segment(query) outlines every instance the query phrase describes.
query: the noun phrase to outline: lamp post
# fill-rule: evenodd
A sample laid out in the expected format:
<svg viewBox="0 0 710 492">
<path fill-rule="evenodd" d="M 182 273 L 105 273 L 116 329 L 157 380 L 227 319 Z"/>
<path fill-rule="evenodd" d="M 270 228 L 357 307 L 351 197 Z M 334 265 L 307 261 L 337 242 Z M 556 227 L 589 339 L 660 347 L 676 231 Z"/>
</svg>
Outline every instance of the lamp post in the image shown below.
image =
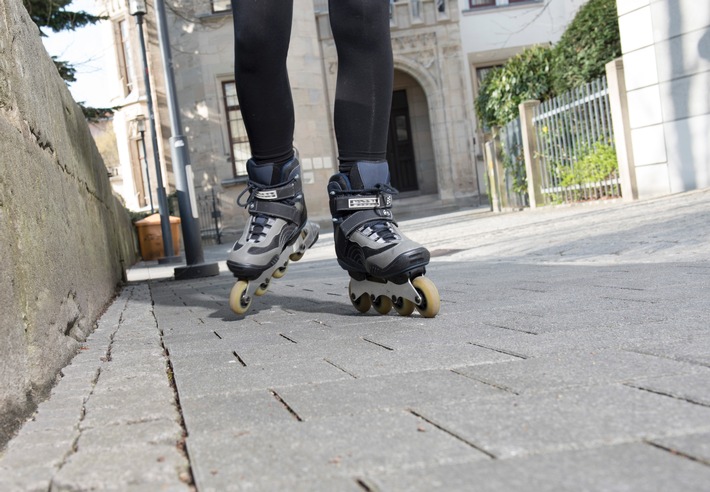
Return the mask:
<svg viewBox="0 0 710 492">
<path fill-rule="evenodd" d="M 136 18 L 140 42 L 147 107 L 149 116 L 154 160 L 156 171 L 158 200 L 164 249 L 164 257 L 158 260 L 160 264 L 181 262 L 181 257 L 174 254 L 173 243 L 168 203 L 162 177 L 158 147 L 158 143 L 149 73 L 143 28 L 143 18 L 147 11 L 145 0 L 129 0 L 129 13 Z"/>
<path fill-rule="evenodd" d="M 163 0 L 154 0 L 158 34 L 164 71 L 168 109 L 170 118 L 172 135 L 170 140 L 172 160 L 175 172 L 177 194 L 185 249 L 186 267 L 176 267 L 174 271 L 175 279 L 187 279 L 219 275 L 219 267 L 217 263 L 205 263 L 201 240 L 192 174 L 192 167 L 190 163 L 186 138 L 182 134 L 182 127 L 180 119 L 179 108 L 172 63 L 172 58 L 167 27 L 167 18 Z"/>
<path fill-rule="evenodd" d="M 146 146 L 145 141 L 145 133 L 146 129 L 145 124 L 145 118 L 143 115 L 139 115 L 136 119 L 137 131 L 139 132 L 141 141 L 143 158 L 144 164 L 144 168 L 146 176 L 151 214 L 155 213 L 154 212 L 154 208 L 152 195 L 152 191 L 150 179 L 148 162 Z"/>
</svg>

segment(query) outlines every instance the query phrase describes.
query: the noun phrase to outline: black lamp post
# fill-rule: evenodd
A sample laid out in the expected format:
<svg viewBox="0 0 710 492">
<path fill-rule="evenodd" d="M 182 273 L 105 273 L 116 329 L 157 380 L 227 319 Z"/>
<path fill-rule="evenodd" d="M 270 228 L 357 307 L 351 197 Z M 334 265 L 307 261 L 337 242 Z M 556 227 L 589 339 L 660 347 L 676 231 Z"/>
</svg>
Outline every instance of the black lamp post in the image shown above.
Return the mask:
<svg viewBox="0 0 710 492">
<path fill-rule="evenodd" d="M 170 118 L 172 135 L 170 140 L 172 160 L 175 174 L 176 186 L 185 250 L 186 266 L 175 268 L 174 273 L 175 279 L 187 279 L 219 275 L 219 267 L 217 263 L 205 263 L 198 219 L 198 212 L 195 201 L 195 192 L 193 186 L 192 167 L 190 163 L 187 141 L 182 132 L 176 87 L 173 70 L 172 58 L 167 26 L 167 17 L 163 0 L 154 0 L 158 34 L 164 71 L 168 110 Z"/>
<path fill-rule="evenodd" d="M 147 184 L 149 201 L 150 205 L 151 214 L 155 213 L 154 212 L 154 208 L 152 196 L 152 189 L 150 179 L 148 162 L 146 146 L 145 141 L 145 133 L 146 129 L 145 124 L 145 117 L 142 115 L 140 115 L 135 119 L 138 133 L 139 131 L 142 148 L 143 160 L 144 168 L 146 175 Z"/>
<path fill-rule="evenodd" d="M 168 203 L 162 177 L 155 120 L 147 58 L 143 28 L 143 16 L 147 13 L 146 0 L 129 0 L 129 13 L 136 18 L 138 28 L 146 93 L 146 100 L 150 122 L 153 152 L 156 171 L 158 200 L 164 249 L 164 257 L 157 261 L 162 264 L 182 262 L 181 257 L 174 254 L 173 243 Z"/>
</svg>

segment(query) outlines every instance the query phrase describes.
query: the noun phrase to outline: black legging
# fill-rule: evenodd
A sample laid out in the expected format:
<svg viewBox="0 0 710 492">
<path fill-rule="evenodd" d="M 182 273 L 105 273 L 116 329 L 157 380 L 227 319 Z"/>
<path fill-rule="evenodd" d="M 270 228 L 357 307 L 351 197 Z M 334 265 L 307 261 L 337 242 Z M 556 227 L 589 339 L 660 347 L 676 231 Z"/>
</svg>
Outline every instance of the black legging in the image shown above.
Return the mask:
<svg viewBox="0 0 710 492">
<path fill-rule="evenodd" d="M 390 39 L 389 0 L 329 0 L 330 20 L 339 60 L 334 112 L 334 124 L 341 168 L 356 160 L 385 161 L 393 79 L 393 65 Z M 294 110 L 286 65 L 292 23 L 293 1 L 283 0 L 232 0 L 235 36 L 235 78 L 240 105 L 254 160 L 258 162 L 284 162 L 293 156 Z"/>
</svg>

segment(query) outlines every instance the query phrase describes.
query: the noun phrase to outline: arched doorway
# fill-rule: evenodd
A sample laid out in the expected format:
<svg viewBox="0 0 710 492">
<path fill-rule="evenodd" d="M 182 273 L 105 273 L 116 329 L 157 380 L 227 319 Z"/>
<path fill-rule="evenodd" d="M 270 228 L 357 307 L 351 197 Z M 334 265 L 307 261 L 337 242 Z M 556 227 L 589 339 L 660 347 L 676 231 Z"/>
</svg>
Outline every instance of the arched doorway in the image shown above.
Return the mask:
<svg viewBox="0 0 710 492">
<path fill-rule="evenodd" d="M 401 192 L 412 195 L 437 193 L 436 167 L 427 99 L 423 88 L 411 75 L 399 70 L 395 70 L 393 95 L 389 130 L 387 156 L 390 167 L 392 185 Z"/>
</svg>

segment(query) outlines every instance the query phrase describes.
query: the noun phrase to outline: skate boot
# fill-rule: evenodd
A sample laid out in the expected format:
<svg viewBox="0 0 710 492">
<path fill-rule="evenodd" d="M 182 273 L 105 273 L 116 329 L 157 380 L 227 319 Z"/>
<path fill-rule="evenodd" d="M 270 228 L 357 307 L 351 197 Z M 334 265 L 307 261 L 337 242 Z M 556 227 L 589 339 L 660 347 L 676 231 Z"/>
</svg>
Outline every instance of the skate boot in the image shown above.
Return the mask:
<svg viewBox="0 0 710 492">
<path fill-rule="evenodd" d="M 336 253 L 340 266 L 350 274 L 349 296 L 353 305 L 360 312 L 367 312 L 371 306 L 380 314 L 387 314 L 393 306 L 401 316 L 410 316 L 416 308 L 423 317 L 433 317 L 439 312 L 440 302 L 438 291 L 433 282 L 424 276 L 431 255 L 426 248 L 404 236 L 398 229 L 391 211 L 393 195 L 398 192 L 389 185 L 389 170 L 387 162 L 372 162 L 362 161 L 354 164 L 349 174 L 340 173 L 331 177 L 328 186 L 331 211 L 334 223 L 334 234 Z"/>
<path fill-rule="evenodd" d="M 246 207 L 250 215 L 241 237 L 234 245 L 227 258 L 227 266 L 238 280 L 230 294 L 230 308 L 237 314 L 244 314 L 249 309 L 253 296 L 265 295 L 272 277 L 279 278 L 285 274 L 290 260 L 299 261 L 306 250 L 317 241 L 320 226 L 307 220 L 307 212 L 302 190 L 300 163 L 297 156 L 290 161 L 284 165 L 268 164 L 257 165 L 252 159 L 247 162 L 248 186 L 238 200 L 238 204 Z M 248 192 L 249 196 L 245 204 L 241 202 L 242 196 Z"/>
</svg>

